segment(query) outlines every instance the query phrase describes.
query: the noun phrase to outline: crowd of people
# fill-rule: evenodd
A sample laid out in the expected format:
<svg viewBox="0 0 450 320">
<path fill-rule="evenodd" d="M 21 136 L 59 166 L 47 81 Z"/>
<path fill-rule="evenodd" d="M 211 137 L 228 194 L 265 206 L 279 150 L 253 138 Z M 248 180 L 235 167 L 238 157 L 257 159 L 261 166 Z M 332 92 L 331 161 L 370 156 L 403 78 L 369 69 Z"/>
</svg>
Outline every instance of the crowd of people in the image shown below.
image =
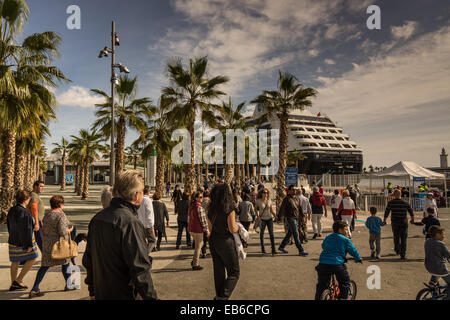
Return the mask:
<svg viewBox="0 0 450 320">
<path fill-rule="evenodd" d="M 193 271 L 201 271 L 200 259 L 207 257 L 208 246 L 213 262 L 215 300 L 229 300 L 239 280 L 240 274 L 239 258 L 243 248 L 248 247 L 248 235 L 251 225 L 258 232 L 262 254 L 266 254 L 264 242 L 266 229 L 268 230 L 272 256 L 287 252 L 287 244 L 295 244 L 299 255 L 303 257 L 308 255 L 303 246 L 308 243 L 307 222 L 311 221 L 314 233 L 312 239 L 322 238 L 322 218 L 328 216 L 323 186 L 312 187 L 312 194 L 307 194 L 305 188 L 292 185 L 286 188 L 286 195 L 277 211 L 269 190 L 262 181 L 256 182 L 249 179 L 240 182 L 235 181 L 230 185 L 219 181 L 213 186 L 201 186 L 192 194 L 176 186 L 170 198 L 174 205 L 178 228 L 176 248 L 180 248 L 184 231 L 186 238 L 186 247 L 194 249 L 191 265 Z M 144 185 L 142 173 L 131 170 L 120 173 L 113 188 L 104 188 L 101 197 L 103 209 L 92 218 L 89 225 L 86 248 L 82 261 L 86 271 L 86 282 L 91 299 L 158 299 L 151 276 L 152 252 L 161 250 L 162 239 L 167 237 L 166 228 L 169 224 L 168 208 L 162 200 L 163 195 L 156 192 L 150 198 L 150 187 Z M 54 259 L 52 249 L 59 239 L 76 239 L 76 228 L 70 224 L 64 212 L 64 197 L 57 195 L 50 199 L 51 210 L 46 213 L 39 194 L 43 192 L 44 185 L 40 180 L 34 184 L 33 192 L 19 191 L 16 196 L 16 204 L 8 213 L 9 249 L 11 264 L 11 291 L 28 289 L 23 280 L 38 258 L 38 247 L 42 255 L 41 266 L 38 270 L 34 284 L 29 294 L 30 298 L 42 296 L 39 286 L 50 267 L 61 265 L 64 279 L 68 280 L 70 259 Z M 390 214 L 396 254 L 406 261 L 406 246 L 408 226 L 407 215 L 411 217 L 410 223 L 423 226 L 427 236 L 425 265 L 428 271 L 433 274 L 432 283 L 440 276 L 448 283 L 450 279 L 444 260 L 450 256 L 442 240 L 445 234 L 439 223 L 437 212 L 431 202 L 421 223 L 414 222 L 414 214 L 409 204 L 401 199 L 401 190 L 393 190 L 394 199 L 388 202 L 383 220 L 376 216 L 377 208 L 370 208 L 370 216 L 366 221 L 372 258 L 379 258 L 381 251 L 381 230 Z M 345 267 L 346 255 L 350 254 L 358 263 L 362 261 L 357 249 L 352 243 L 351 236 L 357 216 L 358 188 L 348 187 L 344 190 L 335 190 L 331 200 L 331 212 L 333 220 L 333 232 L 324 238 L 317 268 L 318 280 L 315 299 L 320 299 L 323 290 L 327 288 L 331 275 L 335 274 L 340 286 L 340 299 L 347 299 L 351 282 Z M 274 235 L 274 223 L 284 223 L 285 235 L 277 249 Z M 22 270 L 18 275 L 19 264 L 23 264 Z M 73 290 L 66 285 L 64 290 Z"/>
</svg>

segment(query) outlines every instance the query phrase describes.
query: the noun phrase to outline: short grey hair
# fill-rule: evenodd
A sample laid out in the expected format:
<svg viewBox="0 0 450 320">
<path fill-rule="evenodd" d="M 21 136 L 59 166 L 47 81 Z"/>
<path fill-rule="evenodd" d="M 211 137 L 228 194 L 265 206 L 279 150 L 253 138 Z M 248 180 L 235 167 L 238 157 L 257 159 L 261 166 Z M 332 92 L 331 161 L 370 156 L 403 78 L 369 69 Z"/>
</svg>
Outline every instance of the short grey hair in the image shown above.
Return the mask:
<svg viewBox="0 0 450 320">
<path fill-rule="evenodd" d="M 109 186 L 108 186 L 104 188 L 103 189 L 101 193 L 101 201 L 103 208 L 106 208 L 110 206 L 110 203 L 112 199 L 112 188 Z"/>
<path fill-rule="evenodd" d="M 142 173 L 136 170 L 129 170 L 119 174 L 119 175 L 115 182 L 113 190 L 113 196 L 131 202 L 135 200 L 135 196 L 137 192 L 143 192 L 144 186 L 143 176 Z"/>
</svg>

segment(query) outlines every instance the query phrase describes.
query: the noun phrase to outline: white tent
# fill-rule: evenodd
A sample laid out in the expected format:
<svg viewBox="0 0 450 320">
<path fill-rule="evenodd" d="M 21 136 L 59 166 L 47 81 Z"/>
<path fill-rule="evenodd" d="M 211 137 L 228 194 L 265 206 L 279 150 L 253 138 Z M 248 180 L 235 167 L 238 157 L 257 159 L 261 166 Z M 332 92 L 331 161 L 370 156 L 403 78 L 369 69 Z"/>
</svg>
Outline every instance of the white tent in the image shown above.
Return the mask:
<svg viewBox="0 0 450 320">
<path fill-rule="evenodd" d="M 388 168 L 377 174 L 375 176 L 386 178 L 392 178 L 396 177 L 400 178 L 415 177 L 425 178 L 431 180 L 445 180 L 445 175 L 426 169 L 414 162 L 408 161 L 402 161 Z"/>
<path fill-rule="evenodd" d="M 424 178 L 430 180 L 443 180 L 444 184 L 444 194 L 447 194 L 446 178 L 444 174 L 441 174 L 425 168 L 421 166 L 414 162 L 408 161 L 402 161 L 375 175 L 382 178 L 400 178 L 404 178 L 409 180 L 409 190 L 412 191 L 411 186 L 411 180 L 414 178 Z M 383 180 L 383 186 L 385 183 Z M 414 182 L 413 185 L 414 188 Z"/>
</svg>

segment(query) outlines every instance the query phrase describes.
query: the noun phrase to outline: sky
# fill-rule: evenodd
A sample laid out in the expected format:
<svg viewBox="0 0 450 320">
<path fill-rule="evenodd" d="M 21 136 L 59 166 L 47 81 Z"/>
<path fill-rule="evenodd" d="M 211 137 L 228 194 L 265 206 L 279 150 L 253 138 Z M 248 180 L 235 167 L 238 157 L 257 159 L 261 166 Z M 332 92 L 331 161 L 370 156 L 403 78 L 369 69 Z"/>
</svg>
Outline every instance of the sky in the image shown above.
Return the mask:
<svg viewBox="0 0 450 320">
<path fill-rule="evenodd" d="M 278 70 L 291 72 L 305 87 L 313 87 L 320 93 L 313 101 L 312 112 L 326 114 L 349 134 L 364 152 L 364 166 L 390 166 L 401 160 L 414 161 L 424 166 L 437 167 L 442 146 L 450 150 L 450 2 L 446 0 L 398 0 L 394 1 L 356 0 L 146 0 L 30 0 L 30 15 L 22 36 L 50 30 L 57 32 L 63 39 L 60 55 L 55 63 L 72 82 L 58 87 L 55 91 L 58 104 L 57 121 L 50 124 L 51 137 L 47 140 L 47 148 L 51 150 L 51 144 L 77 134 L 80 128 L 89 128 L 95 119 L 95 104 L 104 101 L 89 91 L 94 88 L 110 92 L 110 59 L 98 59 L 99 50 L 110 44 L 111 21 L 115 20 L 121 46 L 117 48 L 117 60 L 129 68 L 132 76 L 138 76 L 138 97 L 149 97 L 156 102 L 163 87 L 168 85 L 165 66 L 171 57 L 181 57 L 186 64 L 191 57 L 208 56 L 209 64 L 208 75 L 227 75 L 231 81 L 222 87 L 236 105 L 246 101 L 246 114 L 251 114 L 254 106 L 249 102 L 264 90 L 277 88 Z M 81 30 L 69 30 L 65 24 L 69 16 L 66 12 L 69 5 L 78 5 L 81 10 Z M 371 16 L 365 11 L 373 3 L 381 8 L 381 29 L 369 30 L 365 22 Z M 138 135 L 130 130 L 126 144 L 131 143 Z"/>
</svg>

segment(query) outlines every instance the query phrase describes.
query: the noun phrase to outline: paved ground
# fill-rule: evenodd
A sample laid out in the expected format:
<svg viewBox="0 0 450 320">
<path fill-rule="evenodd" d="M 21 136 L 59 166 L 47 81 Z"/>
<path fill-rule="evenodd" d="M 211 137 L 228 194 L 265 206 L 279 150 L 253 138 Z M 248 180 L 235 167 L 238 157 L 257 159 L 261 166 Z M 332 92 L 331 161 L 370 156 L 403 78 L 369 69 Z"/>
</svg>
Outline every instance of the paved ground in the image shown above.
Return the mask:
<svg viewBox="0 0 450 320">
<path fill-rule="evenodd" d="M 400 262 L 398 257 L 393 255 L 393 243 L 390 225 L 383 227 L 381 261 L 371 261 L 368 240 L 368 233 L 362 223 L 358 223 L 352 240 L 365 260 L 363 265 L 348 262 L 348 267 L 351 278 L 356 281 L 358 288 L 357 299 L 388 299 L 399 300 L 414 299 L 416 294 L 422 287 L 422 282 L 427 281 L 429 277 L 423 266 L 423 246 L 424 238 L 421 232 L 421 227 L 411 225 L 409 230 L 407 262 Z M 295 246 L 288 246 L 289 254 L 280 254 L 275 257 L 260 254 L 259 235 L 251 231 L 247 260 L 240 261 L 241 275 L 238 285 L 232 297 L 234 299 L 269 299 L 276 300 L 295 299 L 304 300 L 313 299 L 317 277 L 315 270 L 321 250 L 322 239 L 312 240 L 304 247 L 311 254 L 306 258 L 297 256 Z M 190 266 L 193 250 L 182 246 L 180 250 L 175 250 L 176 218 L 173 214 L 173 206 L 168 202 L 171 223 L 168 229 L 168 243 L 163 242 L 162 251 L 152 254 L 153 258 L 152 276 L 160 299 L 212 299 L 215 295 L 213 282 L 212 261 L 210 257 L 200 260 L 205 269 L 201 271 L 191 271 Z M 101 209 L 99 197 L 102 186 L 93 186 L 90 191 L 91 198 L 87 201 L 82 201 L 74 195 L 71 188 L 63 194 L 66 199 L 66 212 L 70 221 L 78 227 L 80 232 L 86 232 L 88 224 L 93 215 Z M 64 283 L 59 267 L 53 267 L 49 272 L 41 285 L 41 291 L 47 294 L 40 299 L 88 299 L 87 287 L 83 283 L 80 291 L 63 292 Z M 0 299 L 26 299 L 28 292 L 7 292 L 10 282 L 7 243 L 7 234 L 5 226 L 0 226 Z M 369 290 L 366 285 L 369 275 L 366 271 L 369 265 L 378 265 L 381 271 L 381 290 Z M 47 205 L 51 194 L 60 194 L 58 187 L 47 186 L 43 198 Z M 26 285 L 31 286 L 40 263 L 38 262 L 25 279 Z M 450 209 L 441 215 L 441 223 L 446 229 L 450 228 Z M 276 225 L 276 244 L 280 243 L 284 233 L 282 225 Z M 331 219 L 325 219 L 325 236 L 330 232 Z M 79 247 L 80 254 L 76 261 L 81 266 L 81 258 L 84 251 L 84 242 Z M 270 251 L 268 235 L 266 235 L 266 248 Z M 366 215 L 360 215 L 357 219 L 366 220 Z M 312 229 L 309 221 L 308 226 L 311 238 Z M 82 267 L 82 280 L 86 276 Z M 415 213 L 418 217 L 422 213 Z"/>
</svg>

